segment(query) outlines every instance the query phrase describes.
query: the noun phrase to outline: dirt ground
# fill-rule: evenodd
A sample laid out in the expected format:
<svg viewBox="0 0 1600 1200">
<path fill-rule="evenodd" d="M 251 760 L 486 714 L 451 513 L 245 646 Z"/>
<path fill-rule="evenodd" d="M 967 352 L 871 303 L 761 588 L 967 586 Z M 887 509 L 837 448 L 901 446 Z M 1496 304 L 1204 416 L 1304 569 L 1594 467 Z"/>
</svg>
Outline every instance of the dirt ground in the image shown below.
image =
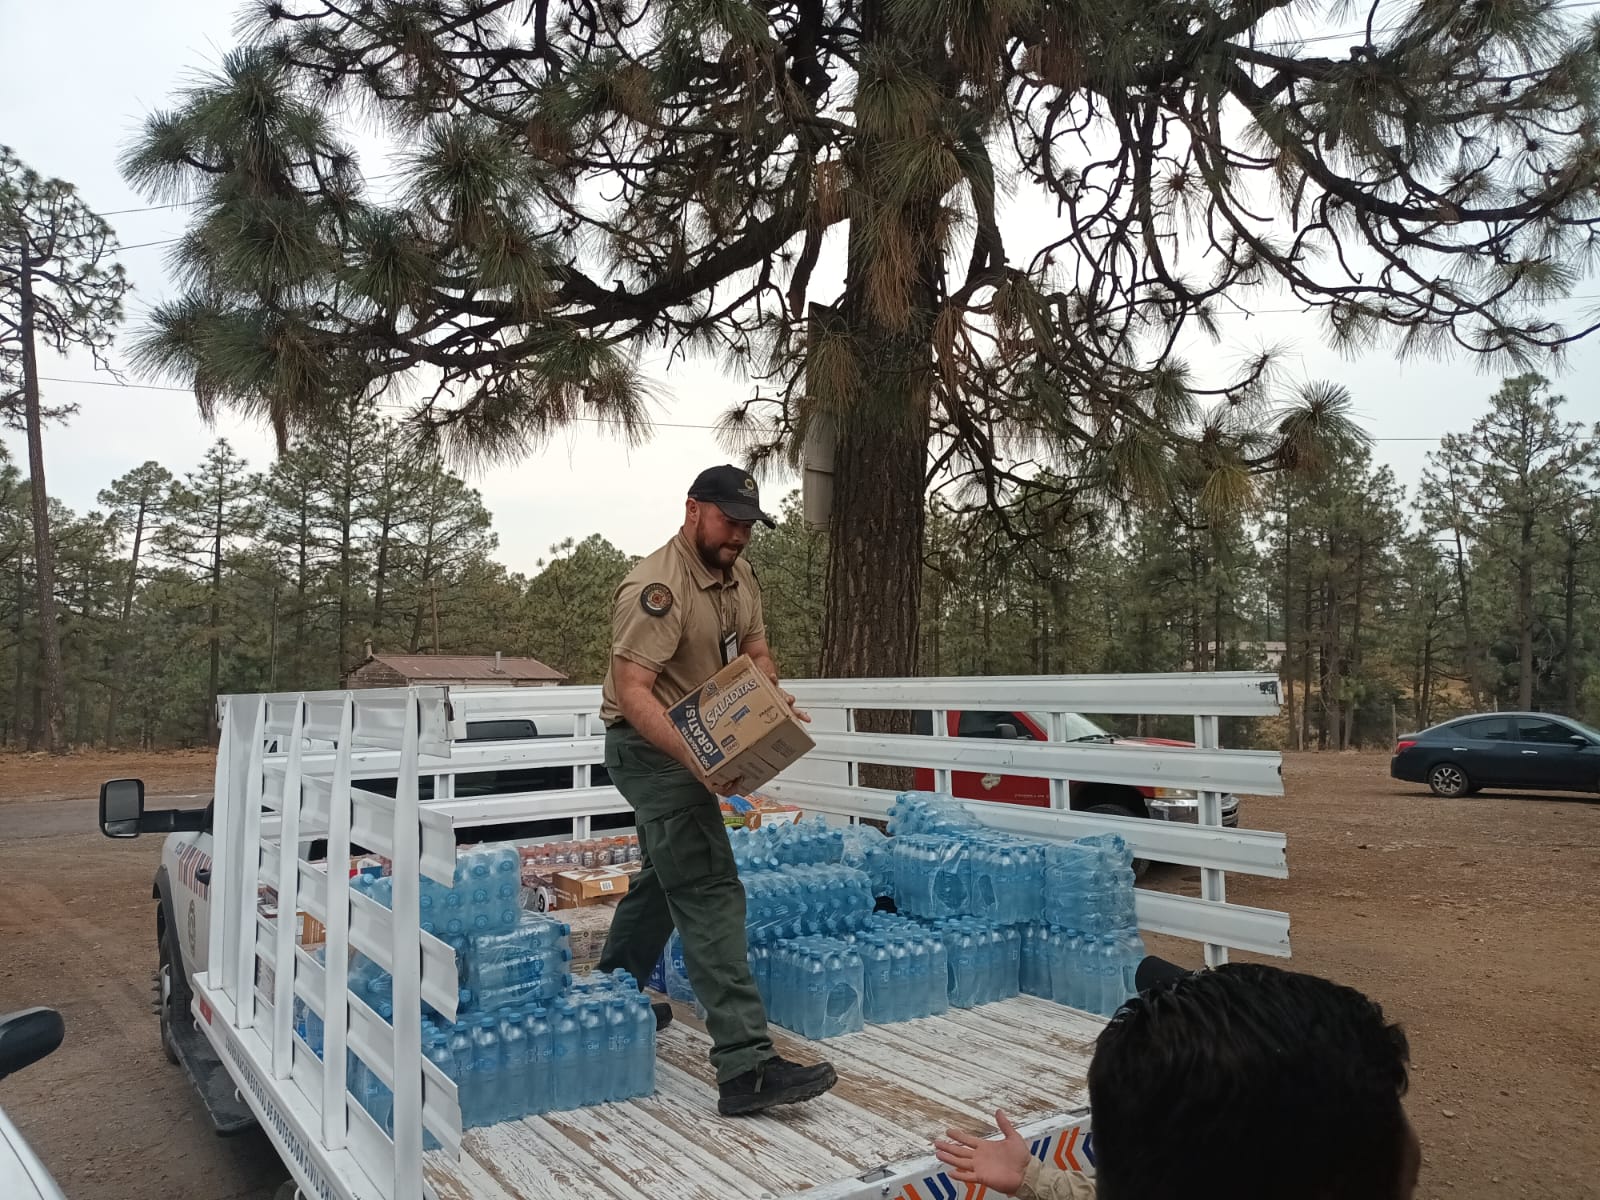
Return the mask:
<svg viewBox="0 0 1600 1200">
<path fill-rule="evenodd" d="M 1600 927 L 1595 906 L 1600 870 L 1600 801 L 1491 795 L 1448 802 L 1388 779 L 1381 755 L 1306 755 L 1286 758 L 1287 797 L 1246 799 L 1243 825 L 1288 832 L 1291 875 L 1284 881 L 1229 877 L 1230 900 L 1291 912 L 1295 968 L 1337 978 L 1373 995 L 1409 1032 L 1414 1057 L 1410 1111 L 1426 1150 L 1421 1199 L 1533 1196 L 1557 1200 L 1600 1197 Z M 154 922 L 149 892 L 160 841 L 114 843 L 97 836 L 93 797 L 102 778 L 141 773 L 151 796 L 199 795 L 209 787 L 211 764 L 204 754 L 86 755 L 55 763 L 40 756 L 0 756 L 0 1011 L 43 1003 L 64 1011 L 68 1041 L 53 1057 L 0 1085 L 0 1103 L 28 1136 L 73 1200 L 267 1200 L 283 1174 L 259 1132 L 224 1140 L 211 1135 L 182 1075 L 162 1058 L 150 1004 Z M 1198 875 L 1167 868 L 1150 883 L 1197 893 Z M 1153 938 L 1152 950 L 1183 961 L 1198 961 L 1190 945 Z"/>
</svg>

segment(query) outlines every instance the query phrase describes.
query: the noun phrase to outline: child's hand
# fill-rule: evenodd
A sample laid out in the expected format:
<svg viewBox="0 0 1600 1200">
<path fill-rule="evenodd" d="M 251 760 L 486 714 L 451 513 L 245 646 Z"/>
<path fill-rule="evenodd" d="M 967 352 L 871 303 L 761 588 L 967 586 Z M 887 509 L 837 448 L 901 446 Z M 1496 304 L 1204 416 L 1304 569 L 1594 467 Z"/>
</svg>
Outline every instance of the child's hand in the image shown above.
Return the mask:
<svg viewBox="0 0 1600 1200">
<path fill-rule="evenodd" d="M 1020 1189 L 1030 1156 L 1027 1146 L 1003 1111 L 997 1110 L 995 1114 L 996 1123 L 1002 1136 L 1000 1140 L 988 1140 L 954 1129 L 947 1131 L 947 1139 L 935 1140 L 936 1157 L 949 1167 L 951 1177 L 958 1182 L 981 1184 L 1011 1196 Z"/>
</svg>

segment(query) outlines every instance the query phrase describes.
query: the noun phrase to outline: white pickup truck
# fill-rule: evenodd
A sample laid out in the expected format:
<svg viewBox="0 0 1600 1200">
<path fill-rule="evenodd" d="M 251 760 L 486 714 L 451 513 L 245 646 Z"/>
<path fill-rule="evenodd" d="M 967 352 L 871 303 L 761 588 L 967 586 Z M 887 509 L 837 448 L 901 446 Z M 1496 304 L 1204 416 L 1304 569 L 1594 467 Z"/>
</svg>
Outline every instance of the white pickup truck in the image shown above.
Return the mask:
<svg viewBox="0 0 1600 1200">
<path fill-rule="evenodd" d="M 457 972 L 451 948 L 418 927 L 419 878 L 450 882 L 457 841 L 578 837 L 630 825 L 630 809 L 602 775 L 598 688 L 552 689 L 403 689 L 223 698 L 214 803 L 201 811 L 146 811 L 139 780 L 110 780 L 101 791 L 101 830 L 113 837 L 168 833 L 153 892 L 164 1046 L 192 1077 L 219 1131 L 259 1122 L 282 1155 L 294 1191 L 324 1200 L 569 1200 L 660 1195 L 695 1200 L 751 1195 L 839 1200 L 954 1200 L 960 1193 L 931 1156 L 929 1138 L 950 1125 L 985 1128 L 995 1107 L 1008 1108 L 1040 1158 L 1092 1170 L 1084 1076 L 1101 1019 L 1030 996 L 830 1039 L 820 1051 L 838 1067 L 841 1084 L 825 1099 L 778 1117 L 732 1120 L 716 1117 L 704 1027 L 685 1009 L 660 1037 L 655 1095 L 463 1131 L 455 1085 L 421 1056 L 420 1005 L 454 1016 Z M 1278 709 L 1276 679 L 1256 673 L 1204 675 L 797 681 L 791 687 L 814 718 L 815 750 L 763 790 L 836 822 L 884 818 L 895 793 L 860 783 L 863 764 L 927 771 L 944 791 L 955 772 L 1015 774 L 1051 781 L 1050 808 L 970 802 L 986 825 L 1034 838 L 1062 840 L 1114 830 L 1144 859 L 1200 868 L 1200 897 L 1138 889 L 1140 927 L 1201 942 L 1208 963 L 1224 961 L 1229 947 L 1286 956 L 1288 916 L 1226 902 L 1225 872 L 1287 875 L 1283 835 L 1222 825 L 1224 795 L 1282 793 L 1278 755 L 1217 747 L 1218 717 L 1269 715 Z M 1041 742 L 857 733 L 854 714 L 868 709 L 930 712 L 936 732 L 949 711 L 1015 709 L 1050 715 L 1081 712 L 1193 715 L 1195 746 Z M 1193 825 L 1071 811 L 1068 781 L 1193 790 L 1200 817 Z M 323 864 L 348 861 L 356 848 L 380 853 L 394 862 L 393 908 L 380 907 Z M 344 1048 L 353 1048 L 395 1096 L 392 1138 L 346 1092 Z M 352 948 L 394 975 L 394 1023 L 384 1023 L 346 990 Z M 257 909 L 262 889 L 272 889 L 283 914 L 306 913 L 326 927 L 326 969 L 297 942 L 295 921 L 266 919 Z M 323 1017 L 326 1054 L 319 1059 L 293 1029 L 297 1001 Z M 780 1054 L 800 1039 L 775 1029 Z"/>
</svg>

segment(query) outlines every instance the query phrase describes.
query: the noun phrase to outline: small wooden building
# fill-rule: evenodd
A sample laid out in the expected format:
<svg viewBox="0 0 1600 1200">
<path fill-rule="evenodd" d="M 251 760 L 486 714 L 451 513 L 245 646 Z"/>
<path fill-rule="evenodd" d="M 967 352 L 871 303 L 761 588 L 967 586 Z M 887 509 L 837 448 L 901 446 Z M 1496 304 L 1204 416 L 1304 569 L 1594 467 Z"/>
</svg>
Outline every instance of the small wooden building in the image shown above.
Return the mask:
<svg viewBox="0 0 1600 1200">
<path fill-rule="evenodd" d="M 374 654 L 369 651 L 366 661 L 346 675 L 343 686 L 350 688 L 398 687 L 411 685 L 428 686 L 539 687 L 557 686 L 567 681 L 566 675 L 531 657 L 504 656 L 498 652 L 492 655 L 417 654 Z"/>
</svg>

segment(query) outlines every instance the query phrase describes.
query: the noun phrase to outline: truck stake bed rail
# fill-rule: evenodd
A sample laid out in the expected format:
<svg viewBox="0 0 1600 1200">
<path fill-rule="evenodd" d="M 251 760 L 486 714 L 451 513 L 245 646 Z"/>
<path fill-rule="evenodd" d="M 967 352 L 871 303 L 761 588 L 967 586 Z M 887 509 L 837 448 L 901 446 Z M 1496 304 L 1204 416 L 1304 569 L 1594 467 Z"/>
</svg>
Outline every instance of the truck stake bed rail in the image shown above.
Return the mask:
<svg viewBox="0 0 1600 1200">
<path fill-rule="evenodd" d="M 591 765 L 600 760 L 597 689 L 417 689 L 222 697 L 206 969 L 193 977 L 196 1022 L 307 1195 L 323 1200 L 555 1200 L 663 1196 L 686 1200 L 803 1195 L 813 1200 L 952 1200 L 960 1195 L 931 1156 L 929 1140 L 950 1126 L 987 1130 L 995 1107 L 1007 1108 L 1041 1159 L 1091 1169 L 1085 1074 L 1101 1019 L 1028 996 L 810 1044 L 774 1028 L 780 1054 L 834 1061 L 841 1082 L 822 1100 L 761 1118 L 717 1118 L 704 1027 L 684 1010 L 660 1037 L 655 1096 L 462 1131 L 455 1085 L 420 1056 L 420 1004 L 454 1016 L 453 954 L 418 925 L 418 878 L 448 884 L 459 831 L 559 814 L 583 837 L 593 814 L 627 810 L 614 788 L 591 786 Z M 1192 676 L 795 682 L 793 690 L 815 718 L 819 749 L 783 774 L 771 790 L 807 810 L 849 820 L 884 817 L 893 792 L 860 785 L 862 765 L 925 766 L 947 787 L 952 771 L 1008 772 L 1050 779 L 1051 809 L 971 802 L 989 824 L 1049 841 L 1114 829 L 1143 857 L 1200 866 L 1200 898 L 1138 890 L 1140 926 L 1202 941 L 1209 963 L 1224 961 L 1228 945 L 1286 955 L 1288 916 L 1226 902 L 1225 871 L 1285 875 L 1282 835 L 1220 826 L 1220 789 L 1282 792 L 1276 755 L 1220 749 L 1216 715 L 1268 715 L 1278 710 L 1276 680 L 1260 674 Z M 1193 713 L 1196 747 L 1029 744 L 857 733 L 857 710 L 1004 707 L 1009 688 L 1055 722 L 1071 711 Z M 1067 811 L 1066 781 L 1102 779 L 1197 790 L 1201 823 L 1187 826 Z M 384 910 L 307 856 L 313 840 L 326 844 L 328 862 L 348 861 L 352 841 L 384 853 L 394 862 L 393 908 Z M 508 765 L 571 769 L 571 789 L 458 799 L 457 776 Z M 394 1094 L 394 1136 L 385 1135 L 345 1088 L 345 1049 L 354 1049 Z M 354 949 L 394 975 L 394 1021 L 389 1025 L 347 990 L 347 955 Z M 567 735 L 454 746 L 469 721 L 520 718 L 565 723 Z M 326 925 L 326 967 L 296 943 L 293 919 L 266 920 L 256 909 L 261 887 L 274 889 L 280 914 L 311 913 Z M 319 1059 L 292 1029 L 297 1001 L 324 1018 L 325 1059 Z M 362 785 L 379 777 L 393 782 L 392 796 Z M 422 776 L 433 776 L 431 799 L 419 800 Z M 442 1147 L 424 1151 L 424 1130 Z"/>
</svg>

